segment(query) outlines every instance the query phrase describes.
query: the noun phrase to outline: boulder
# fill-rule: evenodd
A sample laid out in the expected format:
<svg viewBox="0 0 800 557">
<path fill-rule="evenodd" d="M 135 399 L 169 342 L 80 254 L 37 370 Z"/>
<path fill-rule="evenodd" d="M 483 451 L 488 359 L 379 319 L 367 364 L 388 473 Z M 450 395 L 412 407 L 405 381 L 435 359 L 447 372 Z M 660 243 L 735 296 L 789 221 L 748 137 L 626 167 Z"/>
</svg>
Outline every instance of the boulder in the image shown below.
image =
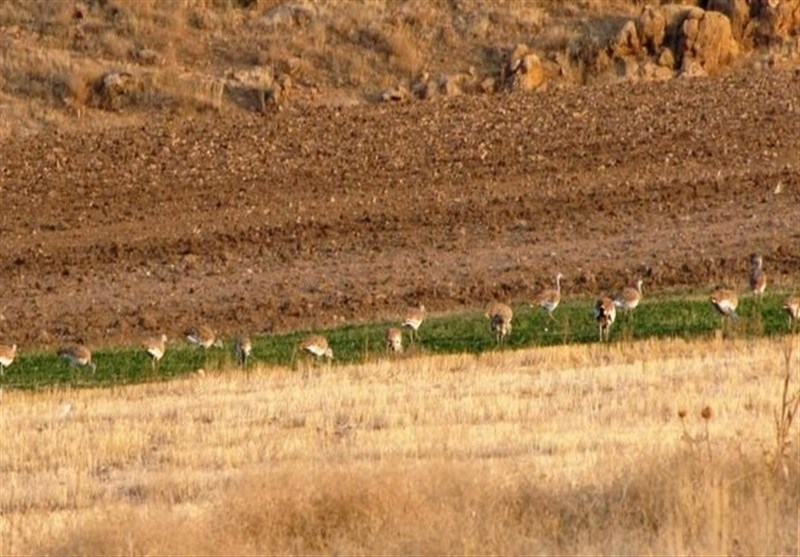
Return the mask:
<svg viewBox="0 0 800 557">
<path fill-rule="evenodd" d="M 612 41 L 610 45 L 610 51 L 613 56 L 617 57 L 634 56 L 638 55 L 642 47 L 636 22 L 632 20 L 628 20 L 623 26 Z"/>
<path fill-rule="evenodd" d="M 691 69 L 692 73 L 697 73 L 696 65 L 700 66 L 705 73 L 713 74 L 718 72 L 733 60 L 738 53 L 738 44 L 733 37 L 730 21 L 726 16 L 718 12 L 708 12 L 701 10 L 693 10 L 686 18 L 682 24 L 678 44 L 680 64 L 682 72 L 687 72 Z"/>
<path fill-rule="evenodd" d="M 741 41 L 750 18 L 750 7 L 747 0 L 708 0 L 707 10 L 721 13 L 729 18 L 733 35 L 737 41 Z"/>
<path fill-rule="evenodd" d="M 757 45 L 767 45 L 784 42 L 792 36 L 800 35 L 800 0 L 751 0 L 751 18 L 744 31 L 745 40 Z"/>
</svg>

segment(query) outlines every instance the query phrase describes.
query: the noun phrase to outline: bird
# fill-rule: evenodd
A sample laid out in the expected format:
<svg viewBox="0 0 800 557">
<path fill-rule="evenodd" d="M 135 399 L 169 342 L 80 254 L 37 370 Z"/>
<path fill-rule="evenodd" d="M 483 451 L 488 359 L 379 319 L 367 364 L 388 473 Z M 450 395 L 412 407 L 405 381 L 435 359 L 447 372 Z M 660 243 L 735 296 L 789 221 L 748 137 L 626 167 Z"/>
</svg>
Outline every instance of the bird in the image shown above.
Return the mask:
<svg viewBox="0 0 800 557">
<path fill-rule="evenodd" d="M 17 349 L 17 345 L 14 344 L 10 346 L 4 345 L 0 345 L 0 376 L 4 375 L 4 370 L 12 364 L 16 356 Z"/>
<path fill-rule="evenodd" d="M 302 340 L 300 344 L 300 348 L 310 353 L 319 358 L 326 357 L 333 360 L 333 352 L 326 338 L 321 335 L 312 335 Z"/>
<path fill-rule="evenodd" d="M 643 280 L 640 278 L 637 282 L 635 287 L 629 286 L 623 288 L 621 292 L 614 297 L 613 302 L 616 307 L 622 309 L 625 313 L 632 312 L 640 303 L 642 296 L 642 288 Z"/>
<path fill-rule="evenodd" d="M 162 335 L 148 338 L 143 342 L 143 346 L 146 353 L 150 355 L 152 369 L 155 370 L 156 365 L 164 355 L 166 348 L 167 336 L 163 333 Z"/>
<path fill-rule="evenodd" d="M 511 333 L 512 327 L 513 311 L 511 307 L 503 303 L 497 302 L 492 302 L 487 308 L 485 315 L 490 321 L 491 330 L 495 335 L 495 339 L 498 344 L 502 343 L 505 337 Z"/>
<path fill-rule="evenodd" d="M 58 356 L 67 360 L 70 364 L 74 366 L 88 367 L 92 370 L 92 374 L 96 373 L 96 365 L 92 360 L 92 353 L 88 347 L 81 345 L 72 346 L 63 348 L 58 351 Z"/>
<path fill-rule="evenodd" d="M 414 340 L 419 338 L 418 330 L 425 319 L 426 311 L 424 304 L 418 304 L 420 305 L 409 309 L 405 316 L 402 326 L 410 328 L 410 337 L 412 344 Z"/>
<path fill-rule="evenodd" d="M 596 301 L 594 309 L 594 314 L 599 326 L 599 341 L 609 341 L 610 337 L 610 330 L 616 318 L 616 305 L 614 304 L 614 300 L 608 297 L 602 297 Z"/>
<path fill-rule="evenodd" d="M 736 313 L 736 309 L 738 305 L 738 298 L 736 294 L 733 290 L 725 289 L 719 289 L 710 295 L 710 300 L 712 304 L 722 316 L 723 319 L 727 317 L 733 320 L 738 320 L 738 316 Z"/>
<path fill-rule="evenodd" d="M 243 335 L 238 337 L 235 348 L 237 360 L 238 360 L 241 366 L 246 367 L 248 358 L 249 358 L 252 352 L 252 345 L 249 336 Z"/>
<path fill-rule="evenodd" d="M 750 257 L 751 268 L 749 280 L 751 290 L 754 296 L 760 300 L 767 286 L 767 277 L 763 270 L 763 259 L 761 255 L 754 253 Z"/>
<path fill-rule="evenodd" d="M 402 330 L 394 327 L 389 327 L 385 332 L 385 336 L 386 346 L 387 350 L 396 353 L 401 353 L 403 349 L 402 342 Z"/>
<path fill-rule="evenodd" d="M 199 325 L 201 326 L 189 328 L 185 333 L 186 339 L 191 343 L 206 349 L 213 347 L 222 347 L 222 341 L 217 336 L 213 329 L 212 329 L 206 325 Z"/>
<path fill-rule="evenodd" d="M 561 297 L 561 287 L 560 282 L 563 276 L 559 271 L 555 278 L 556 289 L 546 289 L 537 295 L 535 302 L 531 304 L 531 307 L 539 306 L 545 310 L 551 320 L 554 320 L 553 313 L 560 303 Z"/>
<path fill-rule="evenodd" d="M 795 323 L 800 321 L 800 298 L 794 296 L 790 296 L 786 298 L 784 303 L 783 308 L 787 313 L 791 324 Z"/>
</svg>

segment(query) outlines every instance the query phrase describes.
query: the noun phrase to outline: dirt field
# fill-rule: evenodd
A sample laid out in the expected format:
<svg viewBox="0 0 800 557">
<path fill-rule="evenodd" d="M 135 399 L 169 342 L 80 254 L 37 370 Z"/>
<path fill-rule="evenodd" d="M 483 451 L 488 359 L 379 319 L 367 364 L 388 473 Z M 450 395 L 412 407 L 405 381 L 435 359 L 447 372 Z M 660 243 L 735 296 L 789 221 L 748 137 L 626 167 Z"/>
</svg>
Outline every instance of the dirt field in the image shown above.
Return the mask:
<svg viewBox="0 0 800 557">
<path fill-rule="evenodd" d="M 748 254 L 762 252 L 772 285 L 796 290 L 800 277 L 800 72 L 763 70 L 714 79 L 676 79 L 668 82 L 550 90 L 546 92 L 309 110 L 291 108 L 268 116 L 231 113 L 155 119 L 145 125 L 77 135 L 53 134 L 5 140 L 0 159 L 0 338 L 28 346 L 73 341 L 101 344 L 132 340 L 157 330 L 175 336 L 192 323 L 206 322 L 226 333 L 257 332 L 395 317 L 405 306 L 422 300 L 434 313 L 481 305 L 492 298 L 521 301 L 563 272 L 567 295 L 596 294 L 642 276 L 649 294 L 673 288 L 701 290 L 721 284 L 745 289 Z"/>
</svg>

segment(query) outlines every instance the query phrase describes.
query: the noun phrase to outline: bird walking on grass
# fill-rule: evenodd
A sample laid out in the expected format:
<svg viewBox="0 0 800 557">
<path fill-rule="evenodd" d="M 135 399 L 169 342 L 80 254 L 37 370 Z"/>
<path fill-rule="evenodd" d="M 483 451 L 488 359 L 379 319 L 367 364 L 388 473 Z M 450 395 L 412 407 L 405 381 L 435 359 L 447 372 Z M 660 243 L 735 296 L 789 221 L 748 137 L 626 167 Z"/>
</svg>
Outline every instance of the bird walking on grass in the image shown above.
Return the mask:
<svg viewBox="0 0 800 557">
<path fill-rule="evenodd" d="M 398 328 L 392 327 L 385 330 L 385 342 L 387 351 L 394 353 L 400 353 L 403 351 L 402 340 L 402 330 Z"/>
<path fill-rule="evenodd" d="M 143 343 L 144 350 L 151 358 L 151 367 L 154 372 L 157 365 L 164 355 L 166 350 L 167 336 L 163 333 L 162 335 L 146 339 Z"/>
<path fill-rule="evenodd" d="M 93 374 L 96 373 L 96 365 L 92 359 L 92 353 L 90 349 L 82 345 L 77 345 L 63 348 L 58 351 L 58 356 L 68 361 L 73 366 L 87 367 L 91 369 Z"/>
<path fill-rule="evenodd" d="M 790 325 L 793 328 L 799 320 L 800 322 L 800 298 L 793 296 L 788 296 L 785 301 L 783 307 L 789 317 Z"/>
<path fill-rule="evenodd" d="M 426 309 L 424 304 L 419 304 L 419 306 L 411 308 L 407 312 L 401 325 L 410 329 L 410 342 L 413 343 L 414 341 L 419 339 L 419 329 L 426 317 Z"/>
<path fill-rule="evenodd" d="M 245 335 L 238 337 L 235 350 L 236 354 L 237 360 L 242 367 L 247 367 L 247 361 L 251 355 L 252 351 L 252 346 L 251 341 L 249 337 Z"/>
<path fill-rule="evenodd" d="M 15 359 L 18 345 L 14 344 L 10 346 L 4 345 L 0 345 L 0 376 L 4 375 L 5 369 L 11 365 Z"/>
<path fill-rule="evenodd" d="M 751 290 L 756 300 L 760 301 L 767 286 L 767 277 L 763 270 L 763 259 L 761 255 L 754 253 L 750 256 L 751 271 L 750 272 L 749 282 Z"/>
<path fill-rule="evenodd" d="M 614 297 L 613 302 L 616 307 L 622 309 L 625 314 L 632 313 L 635 308 L 639 305 L 642 297 L 642 288 L 643 280 L 639 279 L 636 284 L 636 286 L 627 286 L 618 294 Z"/>
<path fill-rule="evenodd" d="M 186 340 L 197 346 L 207 349 L 214 347 L 222 347 L 222 341 L 217 336 L 214 330 L 206 325 L 199 325 L 201 326 L 189 328 L 185 333 Z"/>
<path fill-rule="evenodd" d="M 563 276 L 559 271 L 555 278 L 555 289 L 546 289 L 537 295 L 535 301 L 531 305 L 531 307 L 539 306 L 545 310 L 550 320 L 554 320 L 553 313 L 559 305 L 561 298 L 561 286 L 560 282 Z"/>
<path fill-rule="evenodd" d="M 738 298 L 736 294 L 733 290 L 725 289 L 719 289 L 710 295 L 710 300 L 713 305 L 721 315 L 721 326 L 724 330 L 726 319 L 730 321 L 738 321 L 738 316 L 736 310 L 738 306 Z"/>
<path fill-rule="evenodd" d="M 608 297 L 604 297 L 596 301 L 594 309 L 594 316 L 598 323 L 599 331 L 599 339 L 601 342 L 610 340 L 610 331 L 612 326 L 616 319 L 616 306 L 613 299 Z"/>
<path fill-rule="evenodd" d="M 485 315 L 490 321 L 491 332 L 495 335 L 496 344 L 501 344 L 505 338 L 510 334 L 512 329 L 513 311 L 511 307 L 503 303 L 497 302 L 493 302 L 487 308 Z"/>
<path fill-rule="evenodd" d="M 329 345 L 328 340 L 323 335 L 312 335 L 302 340 L 300 344 L 301 349 L 319 358 L 323 358 L 333 359 L 333 353 L 332 349 Z"/>
</svg>

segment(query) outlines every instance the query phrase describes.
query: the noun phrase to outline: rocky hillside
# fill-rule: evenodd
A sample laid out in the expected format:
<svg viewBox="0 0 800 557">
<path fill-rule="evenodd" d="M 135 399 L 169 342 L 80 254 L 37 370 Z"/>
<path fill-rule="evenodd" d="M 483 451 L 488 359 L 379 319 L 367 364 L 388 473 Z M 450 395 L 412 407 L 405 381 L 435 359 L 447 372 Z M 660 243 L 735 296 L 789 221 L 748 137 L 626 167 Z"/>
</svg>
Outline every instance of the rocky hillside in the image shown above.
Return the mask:
<svg viewBox="0 0 800 557">
<path fill-rule="evenodd" d="M 741 66 L 800 66 L 800 0 L 696 0 L 692 2 L 648 4 L 639 0 L 516 1 L 508 0 L 377 0 L 328 2 L 259 0 L 83 0 L 5 0 L 0 7 L 0 137 L 50 128 L 83 129 L 141 121 L 154 111 L 236 111 L 268 112 L 290 105 L 342 105 L 393 100 L 428 99 L 443 95 L 482 94 L 633 80 L 657 80 L 722 73 Z"/>
</svg>

